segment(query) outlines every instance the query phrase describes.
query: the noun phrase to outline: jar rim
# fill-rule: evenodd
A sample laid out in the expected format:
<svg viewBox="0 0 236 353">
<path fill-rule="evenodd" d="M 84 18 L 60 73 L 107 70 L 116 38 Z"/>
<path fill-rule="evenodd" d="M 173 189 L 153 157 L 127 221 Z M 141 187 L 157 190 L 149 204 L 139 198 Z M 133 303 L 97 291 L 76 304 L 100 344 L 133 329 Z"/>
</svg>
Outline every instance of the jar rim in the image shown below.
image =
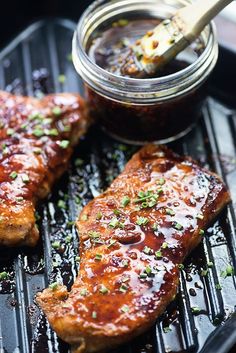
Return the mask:
<svg viewBox="0 0 236 353">
<path fill-rule="evenodd" d="M 195 61 L 183 69 L 171 74 L 164 76 L 155 78 L 134 78 L 117 75 L 106 70 L 99 66 L 91 59 L 87 53 L 83 42 L 84 38 L 84 32 L 85 24 L 88 24 L 88 17 L 91 21 L 92 16 L 96 15 L 97 11 L 103 9 L 110 4 L 113 6 L 128 2 L 125 0 L 117 0 L 107 3 L 107 0 L 97 0 L 88 7 L 81 16 L 76 28 L 73 39 L 72 58 L 76 69 L 86 83 L 101 94 L 107 95 L 116 100 L 124 100 L 132 98 L 141 103 L 148 98 L 146 90 L 149 90 L 148 94 L 156 97 L 149 97 L 148 101 L 168 99 L 177 95 L 183 94 L 197 86 L 207 77 L 214 67 L 218 57 L 218 47 L 216 39 L 216 29 L 213 21 L 205 27 L 201 35 L 204 33 L 207 38 L 205 47 L 203 51 Z M 176 3 L 182 4 L 186 4 L 192 1 L 187 0 L 176 0 Z M 128 3 L 139 3 L 139 0 L 132 0 Z M 195 76 L 195 80 L 190 80 Z"/>
</svg>

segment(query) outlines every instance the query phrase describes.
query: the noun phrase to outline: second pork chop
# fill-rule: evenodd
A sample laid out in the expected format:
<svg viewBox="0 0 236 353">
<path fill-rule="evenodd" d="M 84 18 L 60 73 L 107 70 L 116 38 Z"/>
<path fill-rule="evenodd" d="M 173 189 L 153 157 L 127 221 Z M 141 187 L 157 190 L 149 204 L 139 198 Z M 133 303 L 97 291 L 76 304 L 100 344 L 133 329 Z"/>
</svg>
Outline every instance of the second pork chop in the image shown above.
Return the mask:
<svg viewBox="0 0 236 353">
<path fill-rule="evenodd" d="M 71 94 L 56 94 L 47 96 L 40 100 L 30 97 L 15 96 L 5 92 L 0 91 L 0 245 L 14 246 L 23 245 L 32 246 L 36 244 L 39 235 L 35 222 L 35 205 L 38 199 L 44 198 L 50 191 L 53 183 L 64 171 L 72 152 L 72 147 L 78 142 L 78 138 L 85 133 L 88 125 L 84 102 L 80 96 Z"/>
</svg>

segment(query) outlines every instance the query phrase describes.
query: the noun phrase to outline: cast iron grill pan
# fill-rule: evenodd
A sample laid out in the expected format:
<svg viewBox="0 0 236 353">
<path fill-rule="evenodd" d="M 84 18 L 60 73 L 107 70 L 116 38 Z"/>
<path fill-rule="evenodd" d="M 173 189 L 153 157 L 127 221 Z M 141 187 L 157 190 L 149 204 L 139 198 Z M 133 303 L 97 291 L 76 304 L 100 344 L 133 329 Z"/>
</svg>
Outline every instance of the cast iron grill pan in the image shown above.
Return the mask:
<svg viewBox="0 0 236 353">
<path fill-rule="evenodd" d="M 69 347 L 59 339 L 49 326 L 44 316 L 35 305 L 34 299 L 35 293 L 43 289 L 51 282 L 60 281 L 70 288 L 76 275 L 78 267 L 78 236 L 72 222 L 86 203 L 107 188 L 111 182 L 122 170 L 126 162 L 138 148 L 118 143 L 107 136 L 94 126 L 80 143 L 75 151 L 67 173 L 58 182 L 49 198 L 38 207 L 38 224 L 42 238 L 34 249 L 0 249 L 0 272 L 5 271 L 9 274 L 8 279 L 0 281 L 0 353 L 65 353 L 69 351 Z M 222 273 L 228 265 L 236 266 L 235 210 L 236 192 L 236 162 L 235 158 L 236 124 L 236 116 L 233 110 L 213 98 L 209 97 L 198 126 L 187 136 L 176 143 L 170 145 L 176 152 L 189 155 L 200 161 L 202 165 L 215 171 L 224 178 L 231 191 L 233 202 L 209 228 L 203 241 L 187 260 L 181 274 L 179 292 L 175 300 L 150 331 L 128 344 L 117 349 L 115 353 L 136 353 L 199 352 L 208 336 L 233 313 L 236 302 L 235 276 L 222 277 Z M 82 93 L 82 84 L 74 70 L 71 60 L 71 40 L 75 24 L 65 20 L 38 21 L 22 33 L 6 48 L 0 53 L 0 88 L 14 93 L 38 96 L 47 93 L 64 91 Z M 63 200 L 65 204 L 64 208 L 58 207 L 59 200 Z M 196 313 L 196 307 L 201 309 Z"/>
</svg>

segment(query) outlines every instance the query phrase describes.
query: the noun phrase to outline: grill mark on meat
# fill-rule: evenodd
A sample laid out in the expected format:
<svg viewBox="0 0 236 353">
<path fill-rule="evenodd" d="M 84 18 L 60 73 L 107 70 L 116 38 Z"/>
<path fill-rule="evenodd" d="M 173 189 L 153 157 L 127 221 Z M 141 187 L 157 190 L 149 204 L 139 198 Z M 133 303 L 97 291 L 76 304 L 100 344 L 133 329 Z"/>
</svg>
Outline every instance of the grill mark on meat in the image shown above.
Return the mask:
<svg viewBox="0 0 236 353">
<path fill-rule="evenodd" d="M 179 279 L 179 265 L 189 253 L 201 240 L 203 230 L 230 200 L 229 194 L 224 184 L 218 176 L 202 168 L 190 158 L 180 157 L 164 147 L 152 145 L 144 146 L 128 163 L 123 173 L 113 182 L 108 190 L 89 203 L 83 210 L 77 223 L 80 236 L 80 246 L 81 262 L 78 276 L 70 293 L 63 285 L 47 289 L 37 295 L 37 301 L 45 313 L 52 327 L 61 338 L 72 345 L 72 352 L 77 353 L 105 351 L 129 340 L 148 329 L 163 312 L 176 295 Z M 126 196 L 126 202 L 122 206 L 122 200 Z M 129 236 L 132 232 L 140 236 Z"/>
<path fill-rule="evenodd" d="M 86 130 L 88 123 L 83 100 L 78 95 L 68 94 L 56 94 L 47 96 L 40 100 L 30 97 L 15 96 L 0 90 L 0 245 L 14 246 L 23 245 L 35 246 L 39 235 L 35 222 L 35 205 L 38 199 L 44 198 L 49 193 L 53 183 L 64 171 L 72 152 L 72 147 Z"/>
</svg>

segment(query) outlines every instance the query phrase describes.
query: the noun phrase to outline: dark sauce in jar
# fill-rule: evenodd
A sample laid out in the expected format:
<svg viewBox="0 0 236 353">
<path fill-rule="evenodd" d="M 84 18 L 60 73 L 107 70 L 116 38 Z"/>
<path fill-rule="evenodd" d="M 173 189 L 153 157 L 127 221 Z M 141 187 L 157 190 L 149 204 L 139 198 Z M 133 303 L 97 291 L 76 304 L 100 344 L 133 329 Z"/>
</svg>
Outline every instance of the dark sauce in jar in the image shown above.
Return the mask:
<svg viewBox="0 0 236 353">
<path fill-rule="evenodd" d="M 111 28 L 105 29 L 102 33 L 98 33 L 96 37 L 93 40 L 88 52 L 89 57 L 100 67 L 116 75 L 130 77 L 126 71 L 124 74 L 123 65 L 132 54 L 130 48 L 133 45 L 142 37 L 158 25 L 162 21 L 158 19 L 139 19 L 137 20 L 122 20 L 113 23 Z M 160 77 L 172 74 L 186 67 L 194 62 L 200 55 L 202 48 L 201 42 L 198 40 L 187 48 L 163 68 L 158 71 L 154 77 Z"/>
<path fill-rule="evenodd" d="M 189 131 L 200 115 L 204 94 L 204 86 L 198 87 L 176 97 L 150 104 L 135 104 L 124 99 L 124 102 L 106 97 L 105 95 L 101 95 L 88 86 L 86 86 L 86 91 L 91 113 L 111 135 L 125 142 L 139 143 L 143 143 L 151 141 L 168 142 L 185 135 Z M 130 46 L 150 30 L 159 24 L 160 20 L 151 18 L 142 19 L 119 20 L 93 34 L 92 39 L 87 47 L 87 53 L 91 60 L 97 65 L 107 71 L 117 76 L 127 77 L 122 70 L 123 65 L 130 53 Z M 181 53 L 171 62 L 164 67 L 154 78 L 167 76 L 177 72 L 187 67 L 196 61 L 204 48 L 199 39 Z"/>
</svg>

